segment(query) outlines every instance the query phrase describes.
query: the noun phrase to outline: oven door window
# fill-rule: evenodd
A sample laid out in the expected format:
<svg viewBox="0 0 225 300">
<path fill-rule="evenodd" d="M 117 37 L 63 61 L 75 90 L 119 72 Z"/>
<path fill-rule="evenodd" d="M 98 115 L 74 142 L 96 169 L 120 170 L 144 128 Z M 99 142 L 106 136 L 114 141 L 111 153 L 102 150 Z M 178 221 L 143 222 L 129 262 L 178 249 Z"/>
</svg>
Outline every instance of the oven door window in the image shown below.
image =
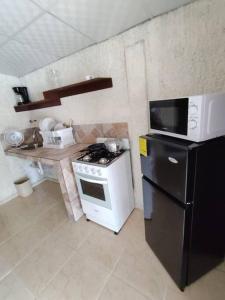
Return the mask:
<svg viewBox="0 0 225 300">
<path fill-rule="evenodd" d="M 106 201 L 106 199 L 104 189 L 104 185 L 102 184 L 94 183 L 90 182 L 80 179 L 80 181 L 82 189 L 83 194 L 91 197 L 96 198 L 102 201 Z"/>
<path fill-rule="evenodd" d="M 188 117 L 188 98 L 184 98 L 180 99 L 175 99 L 156 101 L 149 101 L 150 109 L 150 120 L 151 128 L 154 129 L 183 135 L 187 135 Z"/>
<path fill-rule="evenodd" d="M 111 198 L 110 193 L 109 186 L 108 182 L 106 178 L 98 178 L 88 175 L 83 176 L 83 174 L 75 173 L 78 187 L 78 189 L 81 200 L 86 201 L 90 203 L 110 209 L 111 209 Z"/>
</svg>

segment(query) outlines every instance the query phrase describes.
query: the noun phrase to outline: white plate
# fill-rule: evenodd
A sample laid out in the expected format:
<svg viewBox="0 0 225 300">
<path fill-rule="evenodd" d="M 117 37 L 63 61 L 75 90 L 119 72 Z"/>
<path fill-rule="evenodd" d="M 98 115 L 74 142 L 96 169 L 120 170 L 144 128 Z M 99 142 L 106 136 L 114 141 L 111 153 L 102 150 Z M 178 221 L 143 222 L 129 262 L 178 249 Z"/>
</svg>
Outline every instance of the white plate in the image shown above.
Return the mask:
<svg viewBox="0 0 225 300">
<path fill-rule="evenodd" d="M 7 129 L 4 133 L 4 139 L 7 144 L 11 146 L 16 146 L 16 147 L 21 145 L 24 141 L 24 135 L 20 130 L 14 129 Z"/>
<path fill-rule="evenodd" d="M 49 131 L 53 130 L 55 126 L 57 123 L 55 119 L 48 117 L 45 118 L 40 120 L 39 125 L 40 130 L 43 131 Z"/>
</svg>

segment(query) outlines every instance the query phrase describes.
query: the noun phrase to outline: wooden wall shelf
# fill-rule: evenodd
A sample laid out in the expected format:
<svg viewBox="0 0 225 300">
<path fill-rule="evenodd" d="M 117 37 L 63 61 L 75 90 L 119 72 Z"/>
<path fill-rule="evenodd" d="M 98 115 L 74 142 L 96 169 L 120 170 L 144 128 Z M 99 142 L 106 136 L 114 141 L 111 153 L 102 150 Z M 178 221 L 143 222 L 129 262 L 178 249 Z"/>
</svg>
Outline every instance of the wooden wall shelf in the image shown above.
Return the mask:
<svg viewBox="0 0 225 300">
<path fill-rule="evenodd" d="M 27 104 L 22 105 L 14 106 L 15 111 L 18 112 L 33 110 L 49 107 L 60 105 L 61 105 L 61 103 L 60 99 L 58 100 L 54 100 L 56 101 L 50 100 L 42 100 L 31 102 Z"/>
<path fill-rule="evenodd" d="M 56 106 L 61 104 L 60 98 L 85 93 L 91 92 L 103 89 L 109 88 L 113 87 L 112 78 L 95 78 L 93 79 L 92 79 L 69 85 L 55 89 L 50 90 L 46 91 L 43 92 L 44 98 L 44 100 L 37 101 L 31 102 L 27 104 L 16 106 L 14 106 L 15 111 L 17 112 L 33 110 L 48 107 Z"/>
</svg>

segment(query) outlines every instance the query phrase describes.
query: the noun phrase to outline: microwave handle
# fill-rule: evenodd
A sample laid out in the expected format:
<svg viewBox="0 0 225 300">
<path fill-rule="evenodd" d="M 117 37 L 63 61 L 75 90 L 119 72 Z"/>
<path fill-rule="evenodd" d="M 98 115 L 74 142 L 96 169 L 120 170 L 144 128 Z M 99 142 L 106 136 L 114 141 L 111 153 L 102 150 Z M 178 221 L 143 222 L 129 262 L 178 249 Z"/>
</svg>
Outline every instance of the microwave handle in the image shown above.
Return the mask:
<svg viewBox="0 0 225 300">
<path fill-rule="evenodd" d="M 78 178 L 85 181 L 92 183 L 101 184 L 107 184 L 107 181 L 105 180 L 96 180 L 85 177 L 83 177 L 79 175 L 77 175 Z"/>
</svg>

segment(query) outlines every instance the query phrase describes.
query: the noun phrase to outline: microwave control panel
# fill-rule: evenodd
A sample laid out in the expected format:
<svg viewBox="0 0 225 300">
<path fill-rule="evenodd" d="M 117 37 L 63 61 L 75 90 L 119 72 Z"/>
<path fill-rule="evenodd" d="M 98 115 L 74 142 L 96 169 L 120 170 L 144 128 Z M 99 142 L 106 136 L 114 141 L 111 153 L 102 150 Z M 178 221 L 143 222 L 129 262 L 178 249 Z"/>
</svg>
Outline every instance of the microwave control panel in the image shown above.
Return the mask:
<svg viewBox="0 0 225 300">
<path fill-rule="evenodd" d="M 190 131 L 193 136 L 194 131 L 198 136 L 198 132 L 200 129 L 200 120 L 202 104 L 202 96 L 194 96 L 189 98 L 188 115 L 188 130 L 190 134 Z"/>
</svg>

